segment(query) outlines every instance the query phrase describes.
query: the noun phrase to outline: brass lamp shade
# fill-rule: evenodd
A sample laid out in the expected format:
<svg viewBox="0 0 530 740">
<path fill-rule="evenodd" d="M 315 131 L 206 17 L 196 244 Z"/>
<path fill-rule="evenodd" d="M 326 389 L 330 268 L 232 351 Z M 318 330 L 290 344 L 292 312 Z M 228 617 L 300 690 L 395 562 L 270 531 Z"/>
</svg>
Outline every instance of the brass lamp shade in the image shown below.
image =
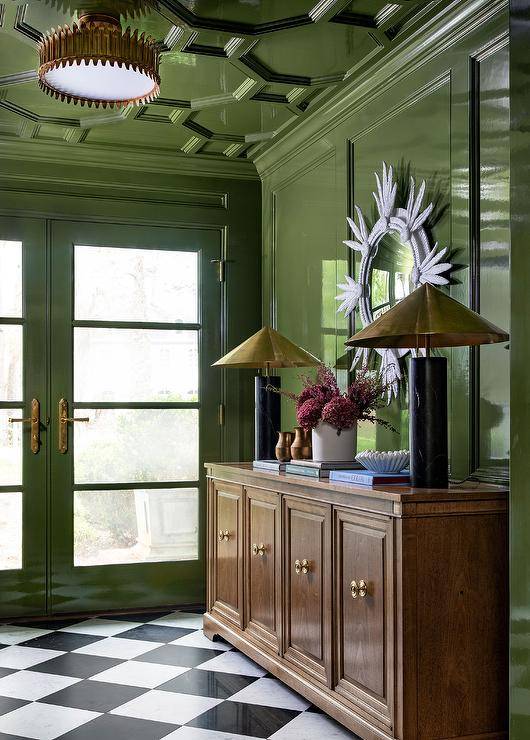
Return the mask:
<svg viewBox="0 0 530 740">
<path fill-rule="evenodd" d="M 429 284 L 424 284 L 418 288 L 372 323 L 346 341 L 345 345 L 378 348 L 428 348 L 477 345 L 507 341 L 510 335 L 440 290 Z"/>
<path fill-rule="evenodd" d="M 306 367 L 316 366 L 320 364 L 320 359 L 296 345 L 271 327 L 266 326 L 214 363 L 213 366 L 220 366 L 246 368 L 259 368 L 267 370 L 271 368 Z"/>
</svg>

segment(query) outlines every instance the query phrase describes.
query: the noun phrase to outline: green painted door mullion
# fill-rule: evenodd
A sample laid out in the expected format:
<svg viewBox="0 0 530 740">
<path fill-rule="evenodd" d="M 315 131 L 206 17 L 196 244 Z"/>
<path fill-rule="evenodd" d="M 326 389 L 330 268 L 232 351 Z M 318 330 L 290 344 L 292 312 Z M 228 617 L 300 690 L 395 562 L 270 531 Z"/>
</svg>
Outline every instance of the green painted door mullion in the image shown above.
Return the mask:
<svg viewBox="0 0 530 740">
<path fill-rule="evenodd" d="M 215 267 L 209 261 L 221 257 L 221 233 L 213 229 L 150 228 L 139 226 L 120 226 L 74 222 L 54 222 L 52 228 L 51 352 L 52 358 L 51 393 L 52 415 L 50 435 L 53 442 L 51 448 L 51 474 L 53 482 L 51 528 L 51 609 L 53 613 L 121 608 L 137 608 L 168 604 L 191 603 L 202 601 L 204 597 L 205 545 L 205 478 L 201 461 L 220 458 L 220 428 L 210 420 L 218 418 L 216 412 L 220 397 L 220 374 L 209 366 L 220 355 L 221 317 L 218 309 L 220 290 Z M 137 484 L 73 485 L 73 429 L 69 427 L 69 451 L 64 456 L 57 451 L 58 424 L 57 405 L 60 398 L 66 398 L 73 412 L 73 326 L 81 324 L 73 320 L 73 247 L 75 243 L 121 247 L 187 250 L 199 252 L 200 310 L 199 349 L 201 361 L 199 403 L 166 404 L 134 403 L 127 404 L 77 403 L 75 409 L 119 406 L 125 408 L 175 407 L 192 408 L 199 406 L 200 424 L 199 455 L 200 466 L 199 539 L 200 559 L 193 561 L 144 563 L 73 567 L 73 490 L 115 490 L 121 488 L 139 488 Z M 194 481 L 177 482 L 178 487 L 194 487 Z M 145 488 L 161 488 L 161 483 L 141 485 Z"/>
<path fill-rule="evenodd" d="M 46 341 L 46 235 L 44 221 L 0 217 L 0 239 L 23 242 L 23 397 L 23 406 L 14 403 L 10 408 L 19 408 L 17 415 L 30 417 L 31 398 L 37 398 L 41 405 L 41 434 L 42 446 L 37 454 L 30 453 L 30 425 L 23 425 L 22 546 L 23 554 L 22 569 L 0 571 L 0 617 L 26 616 L 46 613 L 46 519 L 47 511 L 46 456 L 47 432 L 45 421 L 48 414 L 48 403 L 46 381 L 47 360 Z M 1 489 L 14 493 L 21 490 L 21 486 L 6 486 Z M 16 319 L 5 323 L 19 323 Z"/>
</svg>

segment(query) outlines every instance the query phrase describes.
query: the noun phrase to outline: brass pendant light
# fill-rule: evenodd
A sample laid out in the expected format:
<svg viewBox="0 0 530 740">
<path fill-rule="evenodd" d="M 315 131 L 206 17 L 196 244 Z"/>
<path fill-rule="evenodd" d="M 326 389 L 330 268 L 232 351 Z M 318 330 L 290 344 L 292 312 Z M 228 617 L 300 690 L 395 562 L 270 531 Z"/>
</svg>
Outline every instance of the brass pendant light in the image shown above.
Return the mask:
<svg viewBox="0 0 530 740">
<path fill-rule="evenodd" d="M 38 71 L 39 85 L 42 90 L 58 99 L 76 104 L 100 107 L 119 107 L 150 102 L 159 95 L 159 48 L 155 40 L 129 28 L 122 32 L 119 18 L 111 13 L 98 12 L 81 15 L 77 24 L 61 27 L 45 36 L 39 45 L 40 65 Z"/>
</svg>

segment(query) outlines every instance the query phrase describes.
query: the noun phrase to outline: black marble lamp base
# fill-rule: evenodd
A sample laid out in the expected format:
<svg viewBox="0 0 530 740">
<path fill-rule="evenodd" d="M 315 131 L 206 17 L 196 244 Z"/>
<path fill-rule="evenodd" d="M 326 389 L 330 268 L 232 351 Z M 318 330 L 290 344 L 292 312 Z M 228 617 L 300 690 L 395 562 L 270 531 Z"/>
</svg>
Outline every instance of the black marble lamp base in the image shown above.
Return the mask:
<svg viewBox="0 0 530 740">
<path fill-rule="evenodd" d="M 279 389 L 281 385 L 281 378 L 277 376 L 255 376 L 255 460 L 275 459 L 275 448 L 281 425 L 281 401 L 280 394 L 266 390 L 267 385 L 271 385 Z"/>
<path fill-rule="evenodd" d="M 448 486 L 448 433 L 447 410 L 447 359 L 443 357 L 413 357 L 410 362 L 409 396 L 411 485 L 415 487 L 428 488 L 444 488 Z"/>
</svg>

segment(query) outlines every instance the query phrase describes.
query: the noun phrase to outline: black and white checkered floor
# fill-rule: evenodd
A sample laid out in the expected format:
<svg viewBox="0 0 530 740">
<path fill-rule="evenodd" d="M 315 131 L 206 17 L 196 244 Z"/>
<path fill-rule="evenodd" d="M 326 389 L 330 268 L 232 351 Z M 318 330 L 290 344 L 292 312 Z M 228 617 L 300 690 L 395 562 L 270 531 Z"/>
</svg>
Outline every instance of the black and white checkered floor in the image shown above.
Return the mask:
<svg viewBox="0 0 530 740">
<path fill-rule="evenodd" d="M 202 615 L 179 611 L 171 612 L 7 624 L 0 624 L 0 740 L 19 740 L 23 738 L 46 740 L 165 740 L 249 740 L 260 738 L 279 740 L 330 740 L 355 737 L 238 651 L 223 642 L 211 642 L 202 634 Z"/>
</svg>

